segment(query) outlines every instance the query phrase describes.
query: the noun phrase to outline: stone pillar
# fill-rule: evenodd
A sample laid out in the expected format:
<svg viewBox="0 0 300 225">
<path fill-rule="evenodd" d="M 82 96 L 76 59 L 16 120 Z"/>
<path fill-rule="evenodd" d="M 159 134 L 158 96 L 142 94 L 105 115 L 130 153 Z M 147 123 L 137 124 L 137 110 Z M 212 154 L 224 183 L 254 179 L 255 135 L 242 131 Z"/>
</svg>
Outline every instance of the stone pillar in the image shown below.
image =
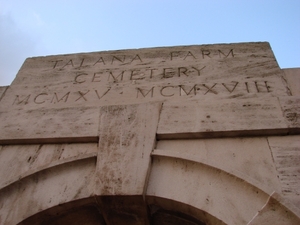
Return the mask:
<svg viewBox="0 0 300 225">
<path fill-rule="evenodd" d="M 109 224 L 134 224 L 141 225 L 148 224 L 147 207 L 145 203 L 145 191 L 147 187 L 148 177 L 150 172 L 151 154 L 154 148 L 156 141 L 156 132 L 161 105 L 161 103 L 148 103 L 144 104 L 119 106 L 103 106 L 100 111 L 99 140 L 95 193 L 98 197 L 98 201 L 101 202 L 102 209 Z"/>
</svg>

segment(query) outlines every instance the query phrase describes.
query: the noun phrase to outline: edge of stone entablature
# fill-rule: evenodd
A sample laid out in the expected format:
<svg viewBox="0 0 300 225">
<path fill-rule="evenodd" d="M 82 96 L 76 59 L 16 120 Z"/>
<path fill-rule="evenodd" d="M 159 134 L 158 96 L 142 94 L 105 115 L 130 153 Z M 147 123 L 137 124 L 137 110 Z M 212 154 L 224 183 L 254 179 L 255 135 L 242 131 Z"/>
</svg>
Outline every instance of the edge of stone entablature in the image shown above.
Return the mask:
<svg viewBox="0 0 300 225">
<path fill-rule="evenodd" d="M 98 143 L 99 139 L 99 137 L 97 136 L 80 136 L 78 137 L 55 137 L 39 138 L 35 138 L 29 139 L 31 138 L 17 139 L 0 139 L 0 145 L 23 145 L 42 144 L 59 144 L 78 143 Z"/>
<path fill-rule="evenodd" d="M 75 53 L 59 54 L 51 55 L 53 54 L 47 55 L 42 55 L 38 56 L 28 57 L 24 60 L 28 59 L 41 58 L 57 56 L 71 56 L 81 54 L 86 54 L 101 53 L 105 54 L 120 53 L 130 51 L 149 50 L 153 50 L 168 49 L 174 47 L 178 48 L 193 47 L 199 47 L 197 46 L 206 47 L 224 45 L 231 45 L 235 44 L 240 45 L 246 44 L 244 45 L 255 44 L 267 44 L 270 48 L 272 51 L 273 55 L 274 55 L 273 51 L 271 47 L 270 42 L 266 41 L 253 41 L 247 42 L 243 41 L 241 42 L 233 42 L 231 43 L 227 42 L 223 42 L 211 44 L 193 44 L 181 45 L 171 46 L 173 45 L 167 46 L 148 47 L 136 48 L 132 48 L 126 49 L 128 48 L 120 49 L 111 49 L 98 51 L 86 52 Z M 288 68 L 283 68 L 286 69 L 290 69 Z"/>
<path fill-rule="evenodd" d="M 165 134 L 161 133 L 157 134 L 157 140 L 167 140 L 188 139 L 204 139 L 225 138 L 246 137 L 259 137 L 278 136 L 282 136 L 289 135 L 291 129 L 285 128 L 281 129 L 268 129 L 246 130 L 235 130 L 219 131 L 197 132 L 175 133 Z M 295 130 L 294 134 L 298 134 L 297 130 Z"/>
</svg>

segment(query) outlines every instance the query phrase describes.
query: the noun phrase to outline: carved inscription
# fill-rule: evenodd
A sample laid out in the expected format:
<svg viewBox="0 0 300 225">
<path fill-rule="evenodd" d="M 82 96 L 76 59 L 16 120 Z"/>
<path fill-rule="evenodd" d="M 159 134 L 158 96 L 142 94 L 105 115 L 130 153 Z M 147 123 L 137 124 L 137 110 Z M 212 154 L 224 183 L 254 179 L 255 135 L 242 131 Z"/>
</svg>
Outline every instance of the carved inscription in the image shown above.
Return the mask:
<svg viewBox="0 0 300 225">
<path fill-rule="evenodd" d="M 250 82 L 238 82 L 234 81 L 230 83 L 218 83 L 208 84 L 204 83 L 200 84 L 196 84 L 192 86 L 182 85 L 171 85 L 159 87 L 139 88 L 138 86 L 136 89 L 136 98 L 143 98 L 148 97 L 150 98 L 158 96 L 166 97 L 179 96 L 185 96 L 192 95 L 190 96 L 202 95 L 206 95 L 213 94 L 211 95 L 226 94 L 233 94 L 234 90 L 239 89 L 238 92 L 243 94 L 248 93 L 267 93 L 271 92 L 271 88 L 267 81 L 263 81 L 257 82 L 258 81 Z"/>
<path fill-rule="evenodd" d="M 105 61 L 104 57 L 101 57 L 101 56 L 95 61 L 91 63 L 87 63 L 85 58 L 83 58 L 80 60 L 69 59 L 68 61 L 61 60 L 57 60 L 51 61 L 53 70 L 54 69 L 56 68 L 63 69 L 69 67 L 75 67 L 79 68 L 87 66 L 105 65 L 109 64 L 107 65 L 121 64 L 119 63 L 126 64 L 130 64 L 134 62 L 135 61 L 137 61 L 141 63 L 143 62 L 141 58 L 137 53 L 136 55 L 132 56 L 121 55 L 115 56 L 117 55 L 110 56 L 108 60 L 107 58 Z"/>
<path fill-rule="evenodd" d="M 84 57 L 80 59 L 56 60 L 49 61 L 51 69 L 81 68 L 88 67 L 116 65 L 118 66 L 123 65 L 133 65 L 135 64 L 150 63 L 139 54 L 135 54 L 133 55 L 110 55 L 100 56 L 93 60 L 89 60 Z M 191 60 L 196 61 L 200 61 L 204 59 L 222 59 L 231 58 L 235 57 L 234 51 L 233 49 L 227 50 L 220 50 L 222 49 L 214 50 L 204 49 L 200 49 L 196 52 L 190 51 L 173 51 L 163 57 L 163 61 L 168 61 L 181 60 L 186 61 Z"/>
<path fill-rule="evenodd" d="M 72 102 L 78 102 L 76 101 L 87 102 L 91 97 L 92 96 L 94 100 L 94 97 L 99 100 L 103 98 L 111 89 L 112 88 L 109 88 L 103 91 L 97 90 L 93 90 L 79 91 L 73 92 L 69 91 L 64 93 L 56 93 L 58 92 L 50 93 L 40 93 L 36 95 L 31 94 L 24 96 L 22 96 L 16 95 L 13 105 L 25 105 L 29 103 L 33 103 L 39 105 L 47 102 L 53 104 Z"/>
<path fill-rule="evenodd" d="M 225 53 L 225 52 L 221 50 L 217 50 L 217 53 L 214 52 L 214 53 L 209 50 L 204 50 L 202 49 L 200 54 L 196 55 L 190 51 L 175 51 L 170 53 L 170 59 L 173 60 L 177 58 L 180 58 L 184 60 L 189 59 L 196 59 L 203 58 L 201 59 L 208 58 L 215 58 L 217 55 L 217 58 L 223 58 L 234 57 L 233 49 L 232 49 Z"/>
<path fill-rule="evenodd" d="M 75 84 L 80 84 L 88 82 L 95 83 L 100 83 L 98 82 L 104 83 L 111 82 L 116 83 L 130 81 L 138 80 L 165 79 L 179 77 L 177 78 L 183 77 L 187 77 L 200 76 L 202 72 L 205 68 L 205 66 L 200 67 L 196 66 L 191 66 L 189 67 L 181 67 L 156 69 L 154 68 L 135 69 L 127 70 L 101 70 L 97 72 L 89 73 L 85 73 L 79 72 L 75 74 L 73 82 Z"/>
<path fill-rule="evenodd" d="M 145 99 L 156 97 L 163 98 L 186 96 L 197 96 L 216 95 L 220 94 L 231 95 L 237 93 L 242 94 L 253 93 L 267 93 L 272 92 L 272 87 L 268 83 L 268 81 L 241 82 L 233 81 L 226 83 L 202 83 L 191 85 L 184 85 L 180 84 L 176 85 L 151 86 L 146 88 L 144 87 L 131 87 L 135 90 L 131 96 L 132 98 Z M 43 92 L 38 94 L 20 95 L 16 95 L 14 100 L 13 105 L 25 105 L 29 103 L 33 103 L 39 105 L 46 103 L 57 104 L 83 102 L 93 101 L 93 103 L 100 101 L 104 97 L 110 94 L 112 98 L 115 93 L 112 87 L 109 87 L 104 89 L 94 89 L 71 91 L 49 93 Z"/>
<path fill-rule="evenodd" d="M 127 55 L 123 54 L 115 54 L 111 55 L 105 54 L 87 58 L 83 57 L 54 60 L 48 62 L 50 69 L 57 70 L 55 74 L 61 74 L 65 76 L 63 71 L 68 70 L 67 77 L 71 79 L 72 84 L 63 91 L 52 90 L 42 91 L 36 94 L 20 95 L 16 95 L 12 104 L 17 106 L 32 104 L 43 106 L 45 104 L 59 105 L 69 103 L 79 103 L 90 102 L 92 104 L 105 101 L 119 101 L 123 95 L 134 100 L 145 100 L 153 98 L 166 99 L 174 97 L 189 96 L 217 96 L 219 95 L 233 97 L 249 94 L 264 93 L 271 93 L 273 89 L 267 80 L 251 81 L 243 81 L 209 82 L 207 76 L 202 83 L 201 78 L 212 68 L 211 64 L 207 67 L 206 63 L 214 59 L 219 65 L 224 60 L 229 60 L 237 55 L 233 49 L 221 50 L 200 49 L 197 51 L 178 51 L 164 52 L 157 58 L 153 56 L 144 57 L 144 55 L 138 54 Z M 155 59 L 155 63 L 148 60 Z M 179 64 L 184 61 L 183 65 Z"/>
</svg>

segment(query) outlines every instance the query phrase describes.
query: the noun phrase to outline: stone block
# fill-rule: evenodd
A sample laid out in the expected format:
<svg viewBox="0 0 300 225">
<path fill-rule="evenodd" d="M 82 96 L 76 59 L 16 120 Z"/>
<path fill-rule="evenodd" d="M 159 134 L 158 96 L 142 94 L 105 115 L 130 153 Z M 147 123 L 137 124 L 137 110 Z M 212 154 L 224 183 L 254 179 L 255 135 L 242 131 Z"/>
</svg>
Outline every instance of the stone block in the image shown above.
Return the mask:
<svg viewBox="0 0 300 225">
<path fill-rule="evenodd" d="M 290 88 L 291 92 L 293 96 L 300 96 L 300 68 L 292 68 L 288 69 L 283 69 L 284 72 L 286 76 L 287 82 Z"/>
<path fill-rule="evenodd" d="M 98 142 L 98 132 L 99 108 L 95 107 L 81 107 L 79 108 L 42 109 L 28 110 L 23 110 L 21 109 L 4 112 L 0 112 L 1 119 L 0 130 L 0 144 L 28 144 L 47 143 L 90 142 Z"/>
<path fill-rule="evenodd" d="M 299 217 L 289 210 L 288 210 L 281 204 L 275 199 L 270 196 L 270 198 L 266 204 L 248 224 L 251 225 L 271 224 L 274 225 L 299 225 L 300 221 Z"/>
<path fill-rule="evenodd" d="M 279 98 L 279 100 L 283 113 L 285 120 L 289 129 L 289 134 L 299 134 L 300 132 L 300 97 L 296 96 L 292 96 L 288 97 L 283 97 Z"/>
<path fill-rule="evenodd" d="M 268 137 L 269 144 L 273 155 L 276 168 L 278 172 L 279 180 L 281 184 L 282 193 L 285 197 L 289 198 L 292 202 L 300 208 L 300 135 L 292 135 L 294 136 L 274 137 Z"/>
<path fill-rule="evenodd" d="M 167 199 L 171 199 L 202 210 L 210 214 L 226 224 L 247 224 L 262 207 L 267 201 L 268 197 L 265 193 L 226 173 L 214 169 L 205 165 L 187 160 L 177 159 L 165 157 L 154 156 L 147 192 L 147 196 L 157 197 Z"/>
<path fill-rule="evenodd" d="M 80 160 L 87 158 L 96 158 L 97 150 L 97 143 L 78 143 L 74 144 L 68 144 L 34 145 L 12 145 L 0 146 L 0 190 L 5 187 L 13 184 L 21 179 L 31 176 L 39 171 L 47 169 L 70 162 Z M 11 172 L 7 173 L 8 169 Z"/>
<path fill-rule="evenodd" d="M 115 51 L 87 53 L 53 56 L 29 58 L 24 63 L 12 84 L 3 104 L 15 107 L 24 107 L 26 101 L 26 108 L 55 107 L 67 107 L 76 106 L 130 104 L 153 101 L 162 101 L 192 99 L 249 98 L 254 97 L 288 95 L 288 91 L 286 83 L 282 81 L 283 74 L 278 65 L 269 44 L 265 42 L 255 43 L 223 44 L 211 45 L 186 46 Z"/>
<path fill-rule="evenodd" d="M 256 43 L 218 44 L 210 45 L 183 46 L 141 49 L 97 52 L 28 58 L 23 65 L 12 85 L 42 85 L 49 84 L 53 85 L 60 84 L 79 84 L 86 85 L 93 82 L 104 83 L 113 83 L 133 81 L 142 82 L 156 81 L 162 78 L 167 79 L 171 78 L 188 79 L 192 77 L 201 77 L 207 79 L 223 78 L 243 76 L 244 77 L 259 78 L 263 75 L 265 77 L 272 77 L 275 75 L 282 75 L 268 42 L 258 42 Z M 119 76 L 118 70 L 123 73 Z M 132 72 L 133 68 L 137 69 Z"/>
<path fill-rule="evenodd" d="M 156 140 L 155 134 L 157 127 L 161 103 L 149 103 L 145 104 L 120 106 L 109 106 L 101 107 L 100 116 L 99 135 L 99 148 L 97 166 L 96 182 L 97 182 L 95 193 L 99 195 L 109 196 L 112 195 L 143 195 L 150 164 L 150 156 L 155 144 Z"/>
<path fill-rule="evenodd" d="M 281 186 L 277 177 L 277 171 L 274 165 L 267 138 L 259 137 L 261 138 L 228 138 L 206 139 L 174 140 L 161 140 L 157 142 L 157 145 L 153 155 L 189 160 L 200 163 L 233 175 L 258 188 L 269 194 L 270 194 L 274 191 L 281 193 Z"/>
<path fill-rule="evenodd" d="M 74 54 L 28 58 L 19 71 L 16 78 L 7 90 L 1 101 L 0 114 L 2 118 L 0 138 L 0 143 L 24 143 L 25 139 L 50 141 L 59 139 L 64 142 L 76 136 L 78 140 L 93 136 L 98 123 L 95 119 L 94 124 L 90 124 L 91 113 L 96 115 L 97 106 L 137 104 L 159 101 L 172 101 L 183 102 L 190 100 L 209 101 L 235 99 L 246 99 L 276 97 L 289 95 L 288 87 L 283 78 L 284 74 L 279 67 L 268 43 L 264 42 L 257 43 L 246 43 L 188 46 L 112 51 Z M 78 127 L 75 123 L 87 124 L 86 128 Z M 70 121 L 78 121 L 71 124 Z M 64 123 L 64 126 L 58 125 Z M 49 120 L 57 120 L 53 122 Z"/>
<path fill-rule="evenodd" d="M 40 172 L 21 180 L 10 186 L 1 190 L 0 195 L 0 214 L 1 224 L 17 224 L 29 217 L 52 207 L 79 199 L 86 198 L 93 194 L 93 184 L 92 180 L 95 172 L 95 158 L 90 158 L 84 160 L 76 161 L 49 169 Z"/>
<path fill-rule="evenodd" d="M 287 125 L 284 118 L 277 98 L 270 98 L 266 99 L 257 99 L 253 100 L 249 99 L 237 100 L 226 100 L 210 102 L 201 101 L 171 102 L 164 103 L 162 110 L 158 127 L 157 135 L 159 139 L 180 138 L 205 138 L 233 136 L 271 135 L 278 134 L 287 134 Z"/>
</svg>

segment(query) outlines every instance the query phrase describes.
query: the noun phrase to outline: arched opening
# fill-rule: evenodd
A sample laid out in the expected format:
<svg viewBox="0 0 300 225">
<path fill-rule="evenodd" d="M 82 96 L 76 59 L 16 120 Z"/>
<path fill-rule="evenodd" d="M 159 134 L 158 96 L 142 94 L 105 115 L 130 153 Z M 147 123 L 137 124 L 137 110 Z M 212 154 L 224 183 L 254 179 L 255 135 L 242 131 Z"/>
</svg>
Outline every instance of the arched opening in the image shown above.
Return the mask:
<svg viewBox="0 0 300 225">
<path fill-rule="evenodd" d="M 97 199 L 102 196 L 98 196 L 74 201 L 59 205 L 53 207 L 38 213 L 22 221 L 17 225 L 63 225 L 67 224 L 78 225 L 108 225 L 115 223 L 109 220 L 112 216 L 118 217 L 120 214 L 114 211 L 106 210 L 101 210 L 103 206 Z M 212 221 L 211 216 L 206 213 L 181 203 L 166 199 L 157 199 L 150 196 L 149 200 L 152 204 L 146 204 L 148 214 L 144 217 L 148 218 L 139 218 L 136 214 L 135 221 L 127 220 L 125 216 L 121 220 L 123 225 L 132 224 L 130 225 L 138 224 L 142 224 L 141 221 L 145 221 L 145 225 L 208 225 L 213 224 L 208 221 Z M 220 220 L 218 224 L 223 224 Z M 105 215 L 109 212 L 109 216 Z M 135 215 L 130 215 L 131 218 Z"/>
</svg>

